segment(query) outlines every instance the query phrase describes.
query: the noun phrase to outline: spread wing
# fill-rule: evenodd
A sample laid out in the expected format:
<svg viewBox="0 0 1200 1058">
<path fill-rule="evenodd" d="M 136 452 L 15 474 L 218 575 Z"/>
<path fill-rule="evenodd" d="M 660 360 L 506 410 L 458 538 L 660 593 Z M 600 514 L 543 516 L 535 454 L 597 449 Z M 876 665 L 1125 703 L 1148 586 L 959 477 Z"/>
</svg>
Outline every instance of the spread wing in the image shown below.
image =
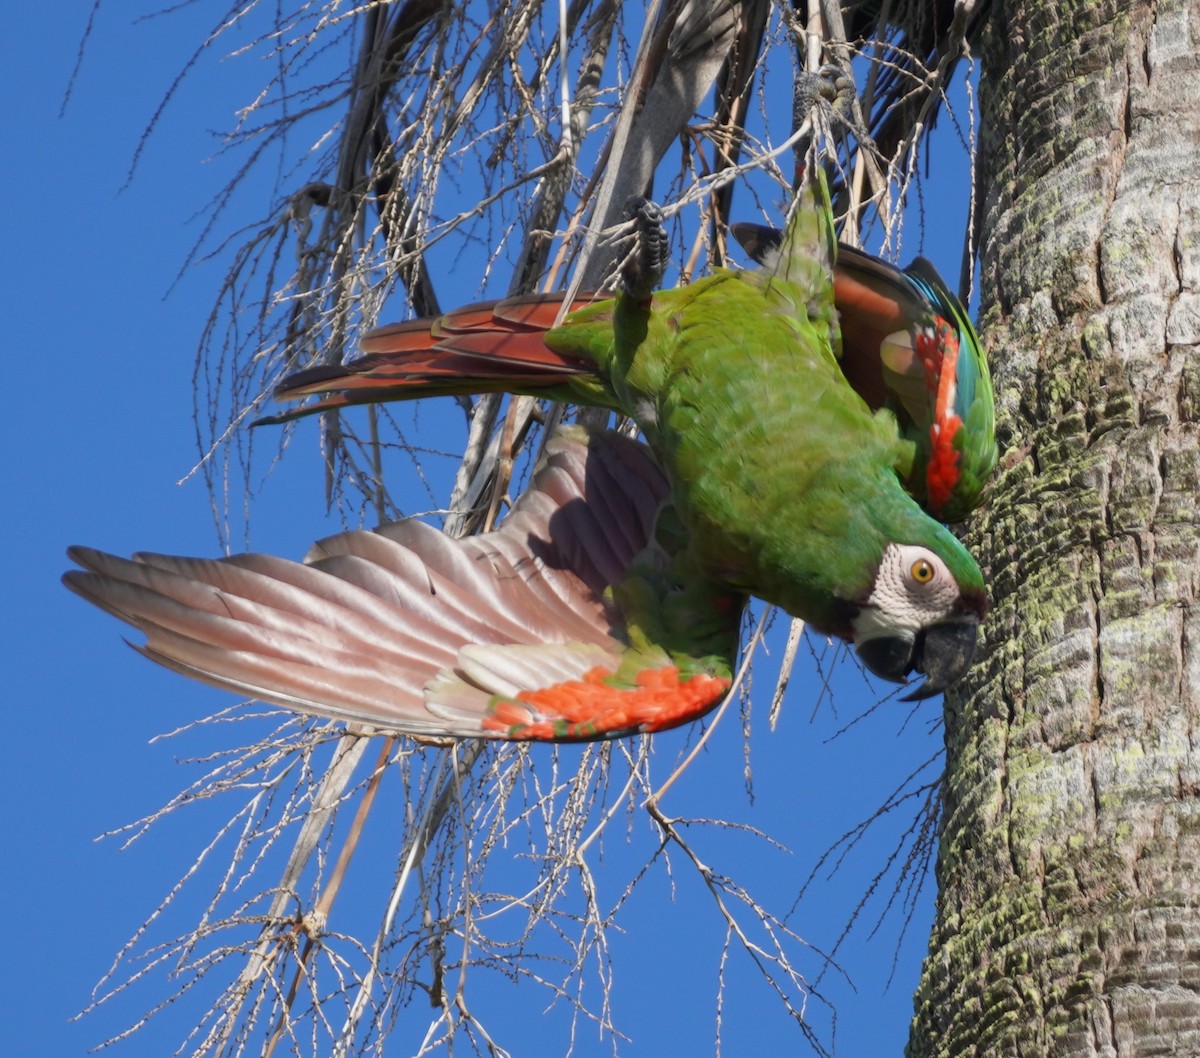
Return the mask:
<svg viewBox="0 0 1200 1058">
<path fill-rule="evenodd" d="M 137 649 L 159 663 L 215 685 L 307 713 L 413 734 L 573 740 L 670 727 L 702 715 L 725 695 L 733 658 L 694 657 L 650 644 L 629 645 L 630 616 L 614 599 L 612 588 L 637 578 L 668 490 L 664 475 L 644 445 L 613 434 L 589 436 L 577 430 L 553 437 L 531 487 L 497 531 L 456 541 L 419 520 L 405 520 L 379 530 L 346 532 L 317 543 L 302 563 L 255 553 L 208 560 L 142 553 L 126 559 L 85 548 L 70 549 L 80 567 L 63 577 L 69 588 L 143 632 L 147 641 Z"/>
</svg>

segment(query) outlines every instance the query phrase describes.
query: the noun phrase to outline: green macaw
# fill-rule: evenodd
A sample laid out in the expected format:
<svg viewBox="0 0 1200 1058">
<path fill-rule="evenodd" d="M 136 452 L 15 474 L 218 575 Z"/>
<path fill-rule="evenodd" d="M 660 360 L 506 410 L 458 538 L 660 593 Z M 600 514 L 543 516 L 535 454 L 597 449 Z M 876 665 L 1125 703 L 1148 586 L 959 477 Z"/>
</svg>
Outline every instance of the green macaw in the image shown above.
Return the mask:
<svg viewBox="0 0 1200 1058">
<path fill-rule="evenodd" d="M 837 245 L 824 181 L 802 185 L 778 252 L 756 271 L 721 271 L 681 288 L 650 293 L 660 272 L 661 229 L 649 204 L 640 212 L 644 245 L 618 296 L 577 307 L 556 327 L 561 299 L 518 298 L 382 328 L 364 338 L 365 356 L 348 364 L 310 368 L 282 381 L 279 397 L 334 394 L 281 418 L 354 403 L 490 391 L 530 393 L 610 409 L 635 421 L 646 442 L 571 427 L 552 438 L 530 488 L 494 532 L 456 541 L 415 520 L 317 543 L 302 565 L 258 554 L 204 561 L 143 554 L 128 560 L 77 547 L 67 586 L 145 632 L 147 656 L 198 678 L 295 709 L 400 732 L 573 741 L 668 728 L 702 716 L 724 697 L 732 683 L 743 608 L 752 594 L 779 606 L 823 633 L 850 641 L 869 670 L 896 683 L 919 671 L 927 680 L 909 698 L 929 697 L 961 678 L 971 663 L 987 598 L 980 569 L 958 540 L 908 493 L 918 447 L 902 436 L 894 412 L 868 403 L 843 373 L 834 274 Z"/>
</svg>

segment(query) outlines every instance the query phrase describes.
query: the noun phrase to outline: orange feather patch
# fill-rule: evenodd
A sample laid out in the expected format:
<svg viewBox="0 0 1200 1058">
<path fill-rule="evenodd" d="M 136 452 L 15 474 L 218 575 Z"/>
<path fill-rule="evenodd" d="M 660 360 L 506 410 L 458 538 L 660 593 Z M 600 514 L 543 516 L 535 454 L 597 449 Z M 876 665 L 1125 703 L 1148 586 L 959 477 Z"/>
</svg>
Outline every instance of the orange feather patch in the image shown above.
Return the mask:
<svg viewBox="0 0 1200 1058">
<path fill-rule="evenodd" d="M 930 431 L 931 449 L 926 471 L 928 503 L 937 512 L 948 502 L 959 479 L 960 453 L 953 444 L 964 422 L 953 410 L 957 392 L 957 361 L 959 353 L 959 343 L 952 329 L 946 321 L 938 319 L 932 332 L 924 331 L 918 336 L 916 347 L 925 368 L 927 381 L 931 389 L 936 388 L 935 406 Z"/>
<path fill-rule="evenodd" d="M 642 670 L 636 675 L 634 688 L 612 683 L 613 671 L 597 666 L 584 673 L 581 679 L 562 682 L 545 688 L 523 691 L 512 697 L 494 697 L 482 725 L 484 730 L 502 733 L 509 739 L 534 740 L 591 739 L 634 731 L 653 732 L 670 728 L 702 716 L 724 697 L 732 681 L 700 672 L 683 680 L 676 665 Z"/>
</svg>

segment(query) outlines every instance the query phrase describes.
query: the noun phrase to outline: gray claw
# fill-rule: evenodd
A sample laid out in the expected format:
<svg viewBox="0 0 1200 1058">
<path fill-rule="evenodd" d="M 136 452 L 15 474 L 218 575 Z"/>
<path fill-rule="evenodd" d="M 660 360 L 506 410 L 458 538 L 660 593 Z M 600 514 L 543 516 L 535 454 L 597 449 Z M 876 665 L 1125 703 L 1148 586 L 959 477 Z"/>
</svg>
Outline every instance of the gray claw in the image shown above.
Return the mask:
<svg viewBox="0 0 1200 1058">
<path fill-rule="evenodd" d="M 638 195 L 627 200 L 624 207 L 625 216 L 634 222 L 633 238 L 634 245 L 621 263 L 621 279 L 625 290 L 632 298 L 645 299 L 659 286 L 669 261 L 669 249 L 662 208 L 652 201 Z"/>
</svg>

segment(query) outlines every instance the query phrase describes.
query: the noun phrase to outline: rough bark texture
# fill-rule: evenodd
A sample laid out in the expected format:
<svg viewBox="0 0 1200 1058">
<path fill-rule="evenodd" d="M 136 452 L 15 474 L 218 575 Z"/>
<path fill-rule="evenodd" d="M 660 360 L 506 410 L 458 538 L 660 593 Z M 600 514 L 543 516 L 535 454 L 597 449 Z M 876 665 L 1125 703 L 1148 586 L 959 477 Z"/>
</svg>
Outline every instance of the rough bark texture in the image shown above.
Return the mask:
<svg viewBox="0 0 1200 1058">
<path fill-rule="evenodd" d="M 947 702 L 948 780 L 937 917 L 916 1005 L 911 1058 L 974 1055 L 1199 1055 L 1200 1044 L 1200 627 L 1195 602 L 1200 571 L 1198 418 L 1200 414 L 1200 1 L 1009 0 L 996 3 L 984 45 L 984 336 L 992 354 L 1008 456 L 974 542 L 989 568 L 995 607 L 988 625 L 989 654 L 970 692 Z"/>
</svg>

